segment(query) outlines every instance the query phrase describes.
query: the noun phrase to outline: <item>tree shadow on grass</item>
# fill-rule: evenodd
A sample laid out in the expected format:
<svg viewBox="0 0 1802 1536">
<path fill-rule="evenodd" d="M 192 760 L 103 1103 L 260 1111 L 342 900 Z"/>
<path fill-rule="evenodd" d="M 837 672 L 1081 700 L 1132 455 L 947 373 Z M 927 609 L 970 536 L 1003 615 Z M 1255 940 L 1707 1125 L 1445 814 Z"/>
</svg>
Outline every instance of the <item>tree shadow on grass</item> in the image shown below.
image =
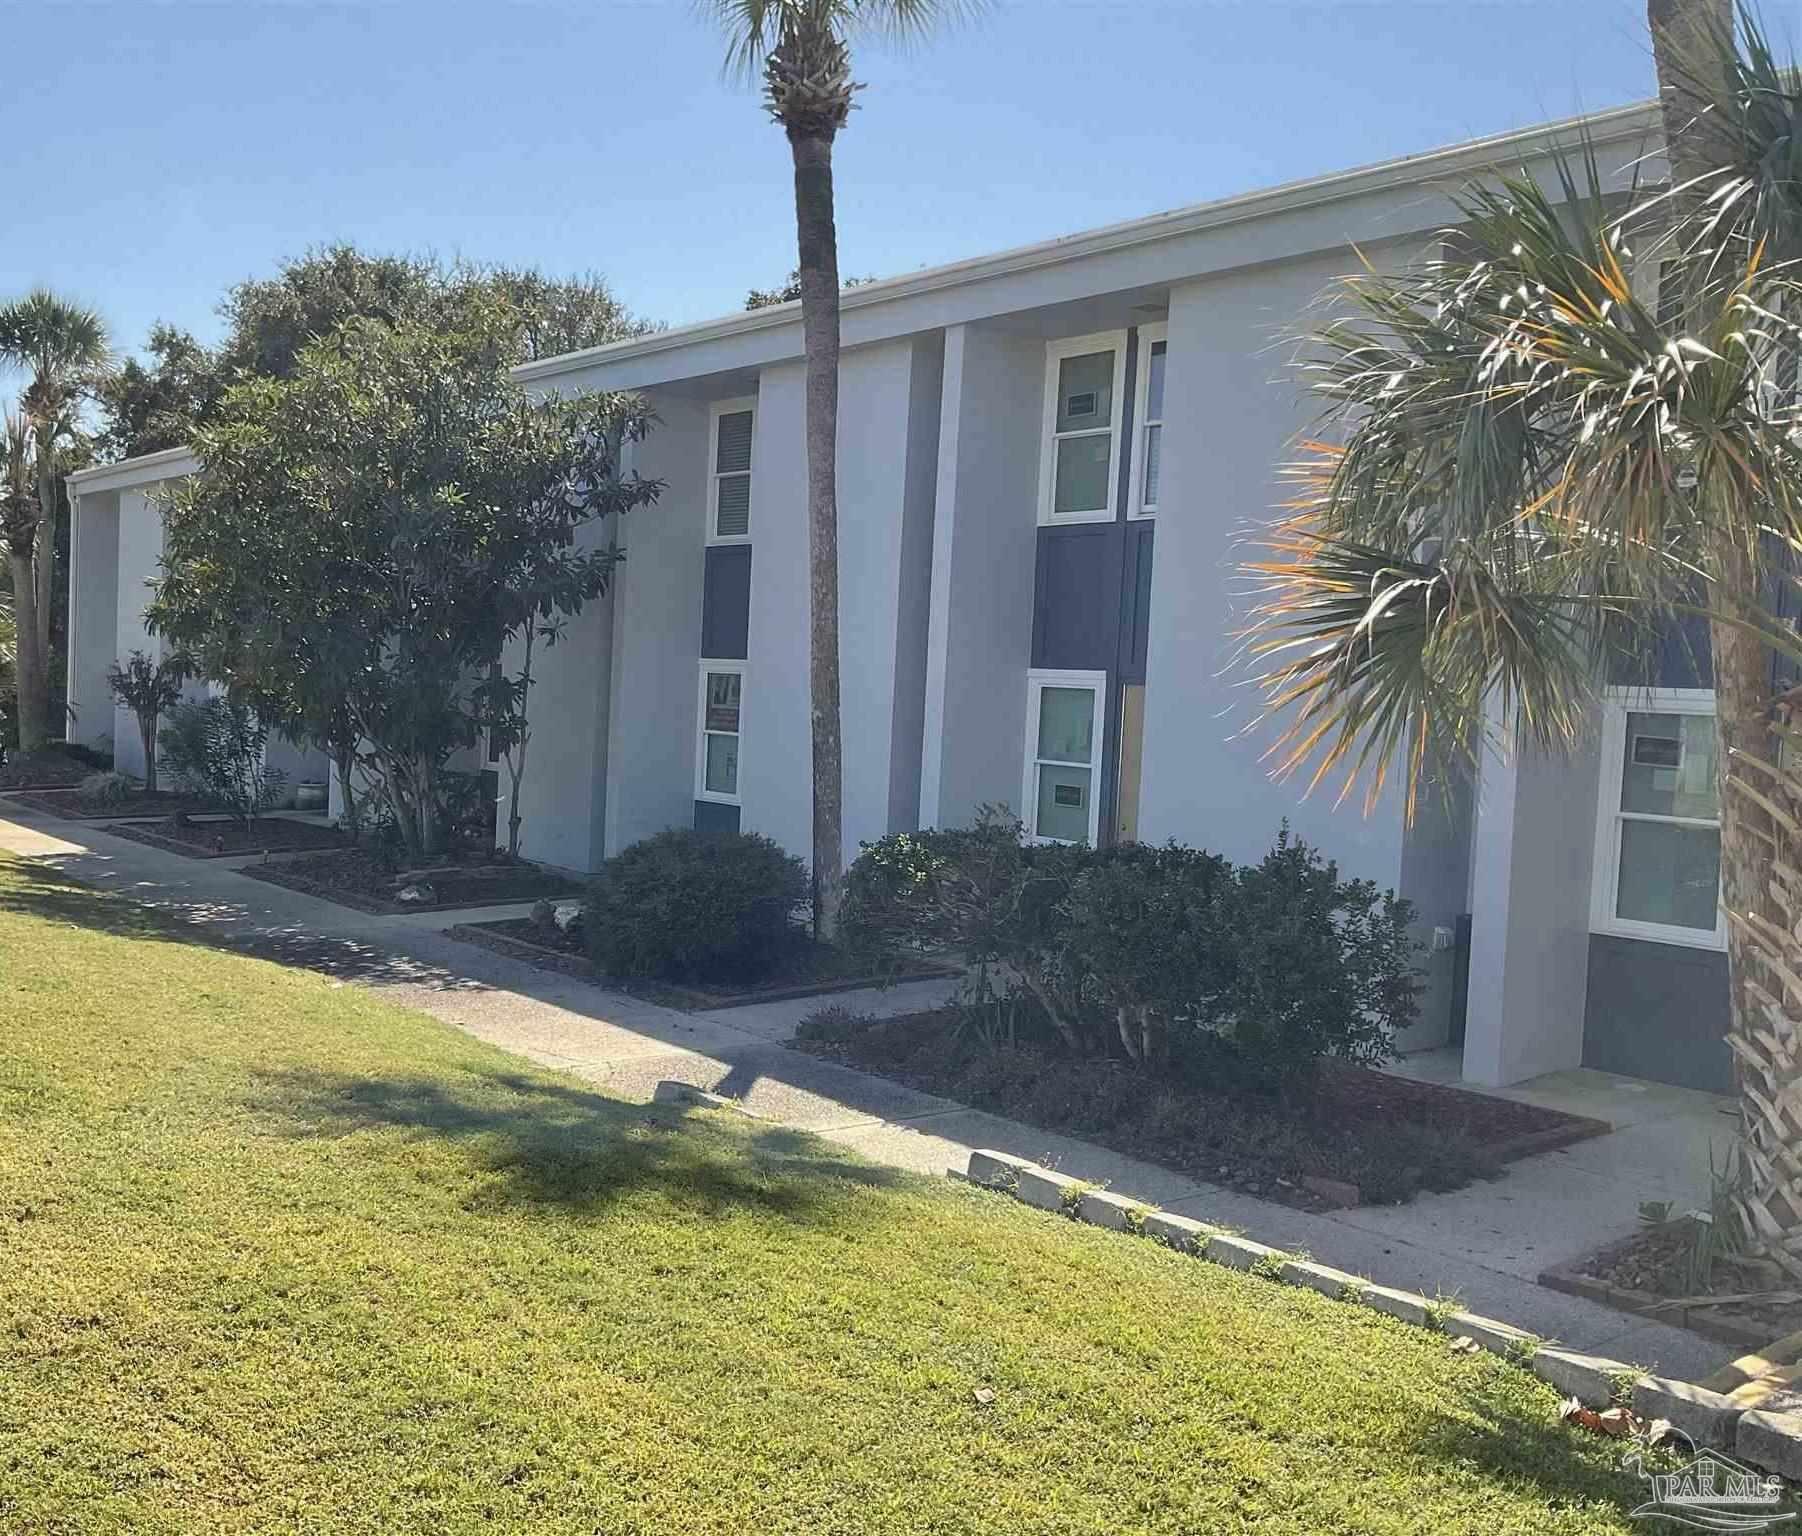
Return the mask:
<svg viewBox="0 0 1802 1536">
<path fill-rule="evenodd" d="M 544 1205 L 598 1215 L 629 1193 L 650 1189 L 703 1216 L 747 1206 L 799 1223 L 826 1222 L 851 1189 L 895 1187 L 901 1174 L 843 1158 L 829 1144 L 781 1128 L 734 1125 L 712 1113 L 670 1104 L 634 1105 L 577 1086 L 513 1071 L 455 1071 L 444 1076 L 366 1076 L 305 1070 L 261 1072 L 247 1106 L 259 1116 L 265 1133 L 298 1139 L 348 1137 L 364 1131 L 400 1130 L 411 1140 L 438 1140 L 457 1147 L 466 1172 L 484 1176 L 476 1202 L 481 1208 Z"/>
<path fill-rule="evenodd" d="M 1554 1412 L 1541 1419 L 1514 1413 L 1499 1413 L 1482 1388 L 1472 1387 L 1463 1394 L 1463 1412 L 1436 1414 L 1424 1428 L 1414 1451 L 1421 1456 L 1476 1471 L 1485 1477 L 1526 1486 L 1554 1500 L 1600 1499 L 1618 1504 L 1622 1528 L 1629 1528 L 1628 1514 L 1653 1496 L 1651 1486 L 1626 1468 L 1625 1459 L 1638 1449 L 1652 1469 L 1690 1459 L 1688 1450 L 1680 1445 L 1649 1451 L 1629 1437 L 1611 1441 L 1557 1420 Z M 1599 1452 L 1603 1465 L 1581 1452 Z"/>
</svg>

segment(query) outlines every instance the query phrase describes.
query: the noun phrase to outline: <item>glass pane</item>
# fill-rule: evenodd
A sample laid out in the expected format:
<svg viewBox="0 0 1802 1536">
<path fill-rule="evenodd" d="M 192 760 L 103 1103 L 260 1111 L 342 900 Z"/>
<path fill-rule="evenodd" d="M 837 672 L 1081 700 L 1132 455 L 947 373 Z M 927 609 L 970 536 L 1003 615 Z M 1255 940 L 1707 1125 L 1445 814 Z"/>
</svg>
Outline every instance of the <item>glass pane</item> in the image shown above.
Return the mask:
<svg viewBox="0 0 1802 1536">
<path fill-rule="evenodd" d="M 1037 757 L 1063 762 L 1087 764 L 1093 761 L 1093 718 L 1094 690 L 1086 688 L 1046 687 L 1041 690 Z"/>
<path fill-rule="evenodd" d="M 1054 511 L 1058 513 L 1098 512 L 1107 510 L 1110 504 L 1109 489 L 1111 458 L 1111 438 L 1106 432 L 1088 436 L 1062 439 L 1057 443 L 1054 498 Z"/>
<path fill-rule="evenodd" d="M 1142 506 L 1146 508 L 1155 508 L 1158 504 L 1158 495 L 1161 472 L 1161 425 L 1153 425 L 1147 428 Z"/>
<path fill-rule="evenodd" d="M 1152 346 L 1149 360 L 1146 419 L 1157 423 L 1163 419 L 1163 405 L 1166 359 L 1166 342 L 1155 342 Z"/>
<path fill-rule="evenodd" d="M 705 788 L 710 793 L 737 794 L 737 767 L 738 737 L 734 735 L 708 734 L 706 738 Z"/>
<path fill-rule="evenodd" d="M 1713 932 L 1717 925 L 1719 853 L 1719 833 L 1715 829 L 1687 827 L 1666 823 L 1626 820 L 1621 823 L 1622 839 L 1616 911 L 1620 918 Z"/>
<path fill-rule="evenodd" d="M 710 673 L 708 675 L 706 711 L 704 729 L 711 731 L 737 732 L 739 728 L 741 689 L 741 676 L 737 673 Z"/>
<path fill-rule="evenodd" d="M 1105 427 L 1112 423 L 1112 392 L 1115 362 L 1115 352 L 1110 350 L 1060 359 L 1056 427 L 1058 433 Z"/>
<path fill-rule="evenodd" d="M 750 483 L 749 474 L 722 475 L 717 481 L 716 502 L 716 535 L 720 537 L 740 537 L 748 534 Z"/>
<path fill-rule="evenodd" d="M 1086 842 L 1089 837 L 1089 799 L 1092 769 L 1042 764 L 1039 769 L 1038 800 L 1035 829 L 1037 835 L 1074 842 Z"/>
<path fill-rule="evenodd" d="M 723 414 L 719 419 L 715 470 L 722 473 L 750 471 L 751 465 L 753 412 L 747 411 Z"/>
<path fill-rule="evenodd" d="M 1710 716 L 1644 713 L 1628 713 L 1621 799 L 1622 810 L 1658 815 L 1711 820 L 1718 818 L 1715 720 Z"/>
</svg>

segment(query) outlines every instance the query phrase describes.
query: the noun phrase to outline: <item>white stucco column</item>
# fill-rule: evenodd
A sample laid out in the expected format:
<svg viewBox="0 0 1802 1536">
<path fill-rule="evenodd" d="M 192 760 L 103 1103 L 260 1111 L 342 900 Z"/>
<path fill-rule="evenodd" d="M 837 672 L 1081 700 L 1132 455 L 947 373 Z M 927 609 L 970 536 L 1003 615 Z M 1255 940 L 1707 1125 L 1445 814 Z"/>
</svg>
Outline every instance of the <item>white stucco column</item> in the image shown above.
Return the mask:
<svg viewBox="0 0 1802 1536">
<path fill-rule="evenodd" d="M 1472 843 L 1470 908 L 1472 927 L 1462 1075 L 1471 1082 L 1495 1087 L 1581 1065 L 1588 970 L 1590 888 L 1599 751 L 1593 735 L 1569 755 L 1560 757 L 1522 746 L 1503 759 L 1491 753 L 1482 762 Z"/>
</svg>

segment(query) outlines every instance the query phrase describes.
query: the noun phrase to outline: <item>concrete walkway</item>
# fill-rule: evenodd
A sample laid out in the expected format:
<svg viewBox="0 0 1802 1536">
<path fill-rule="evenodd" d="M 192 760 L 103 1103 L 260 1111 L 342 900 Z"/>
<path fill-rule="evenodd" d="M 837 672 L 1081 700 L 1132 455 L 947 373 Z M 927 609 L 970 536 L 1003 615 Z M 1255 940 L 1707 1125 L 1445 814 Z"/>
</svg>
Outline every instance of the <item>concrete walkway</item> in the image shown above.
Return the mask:
<svg viewBox="0 0 1802 1536">
<path fill-rule="evenodd" d="M 1082 1142 L 983 1113 L 794 1051 L 783 1044 L 819 999 L 684 1014 L 537 969 L 446 936 L 452 923 L 522 914 L 523 904 L 471 912 L 370 916 L 234 873 L 257 858 L 195 861 L 107 834 L 103 825 L 57 820 L 0 799 L 0 849 L 44 862 L 91 886 L 117 892 L 198 925 L 211 940 L 368 986 L 507 1050 L 643 1102 L 661 1080 L 678 1080 L 735 1097 L 764 1117 L 819 1134 L 881 1163 L 932 1174 L 961 1168 L 974 1147 L 1005 1150 L 1176 1212 L 1243 1229 L 1248 1235 L 1387 1284 L 1459 1297 L 1470 1308 L 1564 1343 L 1695 1381 L 1735 1352 L 1664 1324 L 1646 1322 L 1533 1284 L 1539 1270 L 1633 1230 L 1642 1198 L 1694 1203 L 1706 1182 L 1708 1143 L 1731 1132 L 1717 1099 L 1590 1073 L 1559 1074 L 1511 1091 L 1514 1096 L 1607 1119 L 1619 1128 L 1610 1136 L 1514 1164 L 1503 1179 L 1405 1205 L 1314 1215 L 1263 1202 Z M 950 982 L 928 981 L 832 998 L 865 1013 L 896 1014 L 932 1005 L 949 995 Z M 1446 1059 L 1419 1058 L 1403 1066 L 1416 1076 L 1456 1076 Z"/>
</svg>

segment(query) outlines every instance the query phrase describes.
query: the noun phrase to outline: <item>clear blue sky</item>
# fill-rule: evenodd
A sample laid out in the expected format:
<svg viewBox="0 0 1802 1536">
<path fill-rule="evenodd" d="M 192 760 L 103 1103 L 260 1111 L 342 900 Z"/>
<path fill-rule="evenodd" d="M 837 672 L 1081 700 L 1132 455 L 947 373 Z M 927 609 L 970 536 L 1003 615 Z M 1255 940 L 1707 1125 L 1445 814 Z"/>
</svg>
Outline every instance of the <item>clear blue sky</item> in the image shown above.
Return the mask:
<svg viewBox="0 0 1802 1536">
<path fill-rule="evenodd" d="M 0 296 L 42 281 L 101 308 L 121 348 L 135 348 L 158 317 L 216 337 L 216 305 L 227 286 L 323 241 L 603 273 L 636 312 L 675 324 L 738 308 L 747 287 L 778 282 L 794 263 L 787 147 L 746 86 L 721 78 L 719 39 L 687 0 L 396 0 L 103 4 L 0 0 Z M 1643 0 L 1001 0 L 984 16 L 901 56 L 863 48 L 857 72 L 868 85 L 837 156 L 842 262 L 846 273 L 885 275 L 1651 95 Z M 1795 0 L 1765 7 L 1786 38 Z"/>
</svg>

